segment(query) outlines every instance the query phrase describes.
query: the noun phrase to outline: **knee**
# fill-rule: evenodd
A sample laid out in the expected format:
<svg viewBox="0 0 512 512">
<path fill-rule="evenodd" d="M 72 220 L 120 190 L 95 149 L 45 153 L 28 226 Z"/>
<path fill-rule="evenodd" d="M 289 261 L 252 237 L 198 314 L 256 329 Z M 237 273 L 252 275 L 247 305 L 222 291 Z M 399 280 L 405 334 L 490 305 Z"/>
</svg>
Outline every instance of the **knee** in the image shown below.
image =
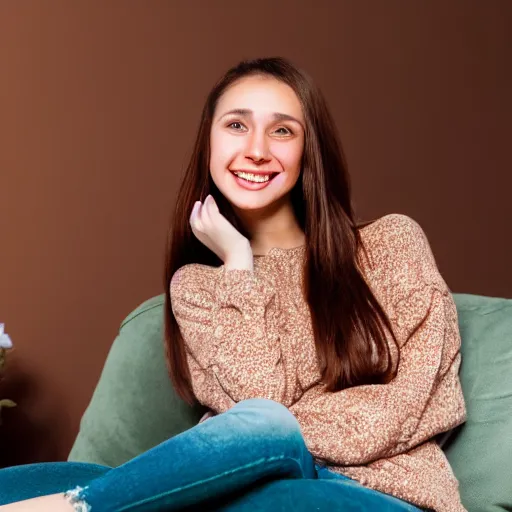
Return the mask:
<svg viewBox="0 0 512 512">
<path fill-rule="evenodd" d="M 287 407 L 275 401 L 269 399 L 256 398 L 252 399 L 248 399 L 238 402 L 232 409 L 247 419 L 249 424 L 260 432 L 272 437 L 282 437 L 295 439 L 302 438 L 300 426 L 294 415 L 289 411 Z"/>
</svg>

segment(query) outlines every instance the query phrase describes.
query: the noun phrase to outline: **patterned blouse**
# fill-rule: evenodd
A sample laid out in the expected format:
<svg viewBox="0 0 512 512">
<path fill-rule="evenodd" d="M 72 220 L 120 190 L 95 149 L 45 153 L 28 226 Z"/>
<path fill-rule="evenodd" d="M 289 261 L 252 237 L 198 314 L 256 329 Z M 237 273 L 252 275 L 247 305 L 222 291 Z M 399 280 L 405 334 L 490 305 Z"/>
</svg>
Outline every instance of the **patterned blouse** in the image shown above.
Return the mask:
<svg viewBox="0 0 512 512">
<path fill-rule="evenodd" d="M 305 246 L 289 249 L 271 248 L 267 255 L 254 258 L 254 270 L 229 269 L 198 264 L 186 264 L 174 274 L 171 284 L 172 308 L 186 345 L 193 390 L 199 402 L 216 413 L 223 413 L 241 400 L 257 397 L 271 399 L 285 405 L 297 418 L 307 446 L 316 461 L 371 488 L 438 512 L 459 512 L 465 510 L 461 503 L 457 481 L 443 452 L 433 437 L 465 422 L 466 411 L 458 374 L 461 358 L 457 311 L 450 291 L 438 269 L 426 235 L 418 223 L 406 215 L 389 214 L 362 228 L 360 233 L 369 257 L 361 257 L 363 275 L 391 321 L 400 349 L 400 360 L 397 376 L 388 384 L 361 385 L 335 392 L 327 392 L 321 381 L 308 305 L 302 295 Z M 390 334 L 385 329 L 392 357 L 396 363 L 397 351 Z"/>
</svg>

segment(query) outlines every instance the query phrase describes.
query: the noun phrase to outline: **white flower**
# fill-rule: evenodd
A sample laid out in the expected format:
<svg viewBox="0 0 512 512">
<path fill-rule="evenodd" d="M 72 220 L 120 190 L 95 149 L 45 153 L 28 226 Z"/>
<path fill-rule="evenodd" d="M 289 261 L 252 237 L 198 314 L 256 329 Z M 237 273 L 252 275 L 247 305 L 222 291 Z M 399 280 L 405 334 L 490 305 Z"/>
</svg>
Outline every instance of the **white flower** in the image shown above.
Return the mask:
<svg viewBox="0 0 512 512">
<path fill-rule="evenodd" d="M 0 349 L 9 349 L 13 347 L 12 342 L 9 336 L 5 333 L 4 332 L 4 324 L 0 322 Z"/>
</svg>

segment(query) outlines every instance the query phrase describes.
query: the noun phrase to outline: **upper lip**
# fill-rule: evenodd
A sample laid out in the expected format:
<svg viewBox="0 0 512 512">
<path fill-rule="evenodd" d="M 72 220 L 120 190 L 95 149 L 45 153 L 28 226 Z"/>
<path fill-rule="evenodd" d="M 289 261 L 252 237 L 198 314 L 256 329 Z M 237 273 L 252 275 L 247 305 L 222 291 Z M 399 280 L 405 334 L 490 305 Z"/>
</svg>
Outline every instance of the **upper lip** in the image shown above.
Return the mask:
<svg viewBox="0 0 512 512">
<path fill-rule="evenodd" d="M 264 171 L 258 170 L 238 169 L 234 169 L 230 171 L 233 172 L 241 172 L 253 174 L 258 175 L 267 175 L 276 174 L 280 172 L 278 171 Z"/>
</svg>

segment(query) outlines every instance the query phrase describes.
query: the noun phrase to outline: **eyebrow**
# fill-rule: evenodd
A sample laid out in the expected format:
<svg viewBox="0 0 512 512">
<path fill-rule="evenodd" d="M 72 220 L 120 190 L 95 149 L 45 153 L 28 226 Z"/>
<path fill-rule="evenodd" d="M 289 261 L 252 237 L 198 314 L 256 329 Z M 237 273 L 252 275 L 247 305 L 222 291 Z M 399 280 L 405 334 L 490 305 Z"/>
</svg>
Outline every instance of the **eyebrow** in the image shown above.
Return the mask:
<svg viewBox="0 0 512 512">
<path fill-rule="evenodd" d="M 239 115 L 243 117 L 252 117 L 253 111 L 249 109 L 236 108 L 224 113 L 219 119 L 219 120 L 230 114 L 235 114 Z M 302 123 L 297 119 L 289 114 L 274 112 L 272 116 L 274 120 L 281 121 L 292 121 L 297 123 L 303 127 Z"/>
</svg>

